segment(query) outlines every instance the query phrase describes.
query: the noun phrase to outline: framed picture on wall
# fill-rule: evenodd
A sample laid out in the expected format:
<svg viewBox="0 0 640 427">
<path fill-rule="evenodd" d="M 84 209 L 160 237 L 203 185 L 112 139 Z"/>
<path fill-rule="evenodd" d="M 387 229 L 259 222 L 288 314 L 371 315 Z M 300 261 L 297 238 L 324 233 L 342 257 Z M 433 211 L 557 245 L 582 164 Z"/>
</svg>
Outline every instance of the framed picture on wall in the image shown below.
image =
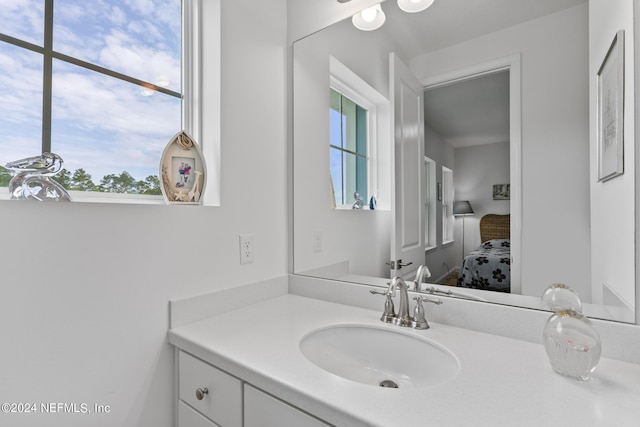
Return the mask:
<svg viewBox="0 0 640 427">
<path fill-rule="evenodd" d="M 605 181 L 620 175 L 624 172 L 623 158 L 624 152 L 624 30 L 619 30 L 616 35 L 597 73 L 597 139 L 598 181 Z"/>
<path fill-rule="evenodd" d="M 206 165 L 199 145 L 184 131 L 180 131 L 172 138 L 164 149 L 160 163 L 159 175 L 163 196 L 167 204 L 201 204 L 201 197 L 204 192 L 206 180 Z"/>
<path fill-rule="evenodd" d="M 494 184 L 493 187 L 493 200 L 510 200 L 510 184 Z"/>
</svg>

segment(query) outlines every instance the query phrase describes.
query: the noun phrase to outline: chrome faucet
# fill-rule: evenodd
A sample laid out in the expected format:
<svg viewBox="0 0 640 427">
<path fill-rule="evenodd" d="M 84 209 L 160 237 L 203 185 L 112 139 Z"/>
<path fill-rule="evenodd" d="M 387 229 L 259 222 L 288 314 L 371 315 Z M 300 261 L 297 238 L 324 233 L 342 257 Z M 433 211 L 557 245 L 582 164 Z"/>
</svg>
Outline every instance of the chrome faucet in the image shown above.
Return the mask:
<svg viewBox="0 0 640 427">
<path fill-rule="evenodd" d="M 420 265 L 417 271 L 416 276 L 414 282 L 414 291 L 420 291 L 420 286 L 423 282 L 424 284 L 424 279 L 431 277 L 431 273 L 426 265 Z"/>
<path fill-rule="evenodd" d="M 433 299 L 422 296 L 412 298 L 417 301 L 413 318 L 410 314 L 409 305 L 408 284 L 400 277 L 393 277 L 386 292 L 381 292 L 374 290 L 369 291 L 373 294 L 380 294 L 386 296 L 385 309 L 380 321 L 398 325 L 404 327 L 412 327 L 416 329 L 428 329 L 429 327 L 425 317 L 425 312 L 422 303 L 426 301 L 438 304 L 443 304 L 440 299 Z M 392 298 L 395 294 L 395 289 L 398 289 L 399 295 L 399 301 L 398 314 L 396 314 Z"/>
<path fill-rule="evenodd" d="M 402 326 L 411 326 L 412 319 L 409 313 L 409 298 L 408 293 L 409 287 L 401 277 L 394 277 L 390 283 L 388 292 L 389 292 L 393 295 L 397 287 L 399 294 L 399 301 L 398 314 L 392 323 Z"/>
</svg>

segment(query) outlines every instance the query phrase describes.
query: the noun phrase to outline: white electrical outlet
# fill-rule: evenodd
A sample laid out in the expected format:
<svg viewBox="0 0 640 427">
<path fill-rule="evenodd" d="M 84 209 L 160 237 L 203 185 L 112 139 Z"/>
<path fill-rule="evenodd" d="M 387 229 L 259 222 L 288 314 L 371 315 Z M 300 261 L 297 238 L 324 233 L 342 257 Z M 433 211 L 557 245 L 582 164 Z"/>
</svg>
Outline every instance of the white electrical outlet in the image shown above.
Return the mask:
<svg viewBox="0 0 640 427">
<path fill-rule="evenodd" d="M 313 251 L 317 253 L 321 252 L 322 250 L 322 232 L 320 231 L 314 231 L 313 238 Z"/>
<path fill-rule="evenodd" d="M 242 234 L 239 236 L 240 248 L 240 264 L 254 263 L 254 238 L 253 234 Z"/>
</svg>

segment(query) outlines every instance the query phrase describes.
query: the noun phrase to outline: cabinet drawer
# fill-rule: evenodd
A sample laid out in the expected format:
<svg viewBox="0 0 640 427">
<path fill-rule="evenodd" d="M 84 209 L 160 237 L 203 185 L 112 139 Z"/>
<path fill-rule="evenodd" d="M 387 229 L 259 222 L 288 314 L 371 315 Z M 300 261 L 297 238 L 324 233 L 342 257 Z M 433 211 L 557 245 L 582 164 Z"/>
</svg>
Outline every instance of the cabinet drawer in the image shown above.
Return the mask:
<svg viewBox="0 0 640 427">
<path fill-rule="evenodd" d="M 178 427 L 218 427 L 216 424 L 181 401 L 179 401 L 178 406 Z"/>
<path fill-rule="evenodd" d="M 245 411 L 244 427 L 281 427 L 285 426 L 306 427 L 330 427 L 329 425 L 304 413 L 296 408 L 285 403 L 247 384 L 244 385 L 245 393 L 244 398 L 245 402 L 244 413 Z"/>
<path fill-rule="evenodd" d="M 179 354 L 179 398 L 222 427 L 242 427 L 242 386 L 239 380 L 182 351 Z M 197 397 L 197 390 L 205 391 L 207 392 Z"/>
</svg>

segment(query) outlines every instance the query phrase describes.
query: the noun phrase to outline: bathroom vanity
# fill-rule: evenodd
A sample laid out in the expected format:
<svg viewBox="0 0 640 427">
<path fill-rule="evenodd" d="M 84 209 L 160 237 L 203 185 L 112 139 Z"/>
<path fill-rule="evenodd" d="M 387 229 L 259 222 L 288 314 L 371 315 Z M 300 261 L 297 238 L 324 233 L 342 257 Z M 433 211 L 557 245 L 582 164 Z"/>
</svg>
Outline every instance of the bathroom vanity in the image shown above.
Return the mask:
<svg viewBox="0 0 640 427">
<path fill-rule="evenodd" d="M 356 286 L 344 294 L 345 303 L 355 295 L 367 302 L 366 307 L 343 304 L 296 294 L 296 286 L 280 286 L 269 295 L 249 297 L 251 291 L 239 289 L 202 298 L 201 307 L 172 302 L 172 319 L 181 318 L 173 312 L 185 308 L 199 316 L 172 326 L 168 341 L 176 347 L 177 393 L 176 400 L 179 426 L 382 426 L 466 425 L 483 426 L 507 425 L 534 426 L 555 424 L 635 426 L 640 419 L 637 402 L 640 391 L 640 365 L 606 357 L 602 358 L 591 380 L 580 382 L 557 375 L 552 371 L 542 344 L 447 325 L 433 320 L 433 310 L 428 310 L 430 329 L 418 330 L 381 322 L 382 300 L 370 295 L 368 286 Z M 305 342 L 339 336 L 350 330 L 370 331 L 373 337 L 351 346 L 343 345 L 328 352 L 334 354 L 343 347 L 349 347 L 340 359 L 329 360 L 325 365 L 304 352 Z M 367 375 L 351 372 L 369 366 L 382 383 L 386 375 L 396 376 L 399 388 L 387 388 L 371 382 Z M 349 354 L 364 345 L 372 346 L 362 352 L 388 354 L 365 363 L 362 354 Z M 445 298 L 438 311 L 457 311 L 453 300 Z M 331 342 L 323 341 L 316 347 L 331 346 Z M 321 292 L 322 284 L 319 280 L 314 292 Z M 437 378 L 439 370 L 450 372 Z M 381 309 L 371 309 L 371 301 Z M 350 366 L 350 358 L 358 362 Z M 218 307 L 208 311 L 210 304 Z"/>
<path fill-rule="evenodd" d="M 230 426 L 260 427 L 267 425 L 287 425 L 305 427 L 318 427 L 328 425 L 271 396 L 227 373 L 183 351 L 179 351 L 179 382 L 178 425 L 195 427 Z"/>
</svg>

